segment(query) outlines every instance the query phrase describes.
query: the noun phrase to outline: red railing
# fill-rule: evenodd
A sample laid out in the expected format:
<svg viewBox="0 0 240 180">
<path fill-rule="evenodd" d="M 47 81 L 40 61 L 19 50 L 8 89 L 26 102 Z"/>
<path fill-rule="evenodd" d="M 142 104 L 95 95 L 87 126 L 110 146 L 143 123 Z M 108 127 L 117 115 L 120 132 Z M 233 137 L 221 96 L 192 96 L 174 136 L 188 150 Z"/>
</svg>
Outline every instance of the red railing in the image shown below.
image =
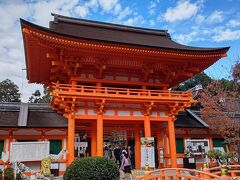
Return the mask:
<svg viewBox="0 0 240 180">
<path fill-rule="evenodd" d="M 188 101 L 191 99 L 191 92 L 183 92 L 164 90 L 147 90 L 139 89 L 119 88 L 103 87 L 89 86 L 79 85 L 63 84 L 53 83 L 52 87 L 53 89 L 53 96 L 61 95 L 68 96 L 72 95 L 79 96 L 86 96 L 112 98 L 116 97 L 119 98 L 133 98 L 137 99 L 158 100 L 168 100 L 173 101 L 177 99 L 179 100 Z"/>
<path fill-rule="evenodd" d="M 181 179 L 190 180 L 202 180 L 213 179 L 218 180 L 223 179 L 223 178 L 217 175 L 209 173 L 204 171 L 200 171 L 191 169 L 181 168 L 163 168 L 165 169 L 160 169 L 152 171 L 146 171 L 144 174 L 144 176 L 138 176 L 137 175 L 136 180 L 166 180 L 164 179 L 171 180 L 183 180 Z"/>
<path fill-rule="evenodd" d="M 228 174 L 232 177 L 236 177 L 236 176 L 240 175 L 240 165 L 227 165 L 228 170 Z M 208 168 L 208 171 L 213 174 L 217 175 L 221 175 L 221 168 L 223 167 L 219 166 L 218 167 Z M 239 178 L 240 180 L 240 177 Z"/>
</svg>

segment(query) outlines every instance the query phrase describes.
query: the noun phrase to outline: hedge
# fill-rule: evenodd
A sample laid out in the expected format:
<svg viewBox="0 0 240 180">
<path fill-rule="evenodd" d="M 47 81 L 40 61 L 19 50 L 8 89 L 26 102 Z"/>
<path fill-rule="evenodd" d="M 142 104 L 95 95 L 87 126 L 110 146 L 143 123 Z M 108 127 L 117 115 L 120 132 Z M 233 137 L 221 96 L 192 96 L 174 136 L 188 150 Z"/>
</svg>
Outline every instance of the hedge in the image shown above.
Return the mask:
<svg viewBox="0 0 240 180">
<path fill-rule="evenodd" d="M 64 180 L 119 180 L 120 173 L 118 167 L 115 162 L 109 159 L 100 157 L 95 157 L 91 158 L 83 158 L 85 159 L 80 158 L 74 161 L 67 169 L 64 175 Z"/>
</svg>

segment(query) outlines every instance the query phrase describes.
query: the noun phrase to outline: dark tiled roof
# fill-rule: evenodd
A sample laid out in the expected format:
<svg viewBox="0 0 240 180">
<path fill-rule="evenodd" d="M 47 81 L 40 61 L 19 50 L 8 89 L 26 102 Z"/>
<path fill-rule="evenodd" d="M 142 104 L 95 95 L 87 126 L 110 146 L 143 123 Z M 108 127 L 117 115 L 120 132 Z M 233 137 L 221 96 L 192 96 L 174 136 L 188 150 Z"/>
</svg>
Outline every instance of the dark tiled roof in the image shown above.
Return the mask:
<svg viewBox="0 0 240 180">
<path fill-rule="evenodd" d="M 58 114 L 54 111 L 46 104 L 29 104 L 28 111 L 27 126 L 25 127 L 35 127 L 39 128 L 44 127 L 54 128 L 54 127 L 58 128 L 63 127 L 61 128 L 66 128 L 67 126 L 67 119 L 66 119 L 62 116 Z M 18 127 L 18 120 L 21 103 L 0 103 L 0 127 Z"/>
<path fill-rule="evenodd" d="M 55 112 L 38 112 L 30 111 L 28 115 L 27 127 L 67 127 L 67 121 L 64 117 L 60 115 Z"/>
<path fill-rule="evenodd" d="M 172 50 L 189 51 L 195 51 L 199 53 L 214 52 L 214 51 L 218 52 L 220 51 L 224 53 L 229 49 L 229 47 L 211 48 L 194 47 L 190 46 L 183 45 L 173 41 L 170 36 L 167 30 L 159 30 L 128 26 L 109 23 L 100 22 L 88 20 L 80 19 L 53 14 L 54 16 L 54 21 L 50 21 L 50 27 L 48 28 L 42 27 L 31 23 L 22 19 L 21 20 L 21 25 L 28 25 L 39 29 L 45 31 L 63 36 L 97 41 L 114 43 L 132 45 L 146 47 L 155 48 L 159 48 Z"/>
<path fill-rule="evenodd" d="M 67 126 L 67 119 L 53 111 L 47 104 L 29 104 L 28 107 L 28 111 L 27 126 L 25 127 L 35 127 L 39 128 L 41 127 L 48 128 L 46 127 L 66 128 Z M 20 108 L 21 103 L 0 103 L 0 127 L 19 127 L 18 124 L 18 119 Z M 175 122 L 175 127 L 194 128 L 206 128 L 206 126 L 200 121 L 195 117 L 186 111 L 182 111 L 177 117 L 177 119 Z M 198 112 L 199 111 L 194 111 L 195 115 L 197 115 L 200 119 Z"/>
<path fill-rule="evenodd" d="M 199 117 L 200 119 L 200 116 L 194 113 L 198 118 L 195 117 L 188 112 L 186 111 L 182 111 L 184 112 L 180 112 L 177 116 L 177 120 L 174 122 L 175 126 L 175 127 L 182 128 L 207 128 L 207 126 L 205 124 L 198 120 Z"/>
<path fill-rule="evenodd" d="M 6 110 L 4 111 L 0 110 L 0 127 L 17 127 L 18 125 L 18 121 L 19 111 L 6 111 Z"/>
<path fill-rule="evenodd" d="M 220 48 L 202 48 L 187 46 L 174 42 L 171 38 L 167 30 L 159 30 L 136 27 L 107 23 L 100 22 L 75 18 L 63 16 L 57 14 L 53 14 L 55 20 L 50 22 L 50 29 L 56 32 L 77 37 L 110 42 L 128 44 L 138 45 L 159 48 L 174 49 L 192 51 L 211 51 L 224 50 L 228 50 L 228 47 Z"/>
<path fill-rule="evenodd" d="M 174 123 L 175 127 L 182 128 L 206 128 L 205 126 L 198 121 L 195 119 L 197 118 L 195 118 L 188 113 L 186 112 L 181 112 L 179 113 L 181 114 L 177 115 L 177 119 Z"/>
</svg>

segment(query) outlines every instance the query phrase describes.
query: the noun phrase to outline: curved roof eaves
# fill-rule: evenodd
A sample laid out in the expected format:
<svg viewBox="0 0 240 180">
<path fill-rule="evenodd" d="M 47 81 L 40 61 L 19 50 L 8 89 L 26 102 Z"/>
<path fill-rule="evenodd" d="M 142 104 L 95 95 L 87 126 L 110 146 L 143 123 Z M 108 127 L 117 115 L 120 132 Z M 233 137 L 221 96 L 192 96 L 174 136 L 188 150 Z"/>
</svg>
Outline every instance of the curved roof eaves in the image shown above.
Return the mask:
<svg viewBox="0 0 240 180">
<path fill-rule="evenodd" d="M 151 37 L 151 39 L 155 39 L 154 41 L 150 41 L 148 40 L 149 38 L 141 38 L 142 34 L 138 32 L 130 32 L 136 35 L 136 39 L 135 37 L 127 38 L 124 39 L 120 33 L 115 39 L 104 36 L 94 35 L 96 36 L 85 36 L 84 33 L 80 33 L 76 34 L 72 33 L 69 31 L 62 31 L 61 29 L 57 30 L 56 29 L 43 27 L 27 21 L 23 19 L 20 19 L 21 24 L 22 28 L 25 26 L 29 26 L 29 27 L 37 29 L 37 30 L 52 34 L 53 35 L 58 35 L 64 37 L 94 41 L 99 42 L 118 44 L 124 45 L 128 45 L 137 46 L 143 48 L 163 49 L 173 51 L 189 52 L 196 53 L 226 53 L 229 49 L 230 47 L 209 48 L 199 47 L 188 46 L 180 44 L 172 40 L 169 37 L 165 36 L 148 33 L 147 34 L 148 37 Z M 134 39 L 134 41 L 129 41 L 129 39 Z M 136 28 L 139 29 L 141 28 Z M 121 39 L 118 38 L 120 37 Z"/>
</svg>

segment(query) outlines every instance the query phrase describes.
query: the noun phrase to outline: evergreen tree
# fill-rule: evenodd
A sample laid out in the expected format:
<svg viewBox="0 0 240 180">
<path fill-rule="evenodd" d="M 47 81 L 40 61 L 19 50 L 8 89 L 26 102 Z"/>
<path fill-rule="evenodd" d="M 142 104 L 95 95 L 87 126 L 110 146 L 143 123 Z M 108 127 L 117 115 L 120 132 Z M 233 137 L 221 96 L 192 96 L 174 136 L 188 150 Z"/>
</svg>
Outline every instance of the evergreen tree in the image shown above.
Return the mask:
<svg viewBox="0 0 240 180">
<path fill-rule="evenodd" d="M 196 86 L 197 85 L 201 84 L 203 87 L 207 87 L 207 86 L 212 80 L 206 73 L 202 72 L 203 73 L 200 73 L 196 75 L 182 83 L 178 85 L 179 86 L 173 88 L 173 90 L 180 91 L 186 91 Z"/>
<path fill-rule="evenodd" d="M 0 83 L 0 102 L 19 102 L 21 101 L 20 96 L 21 98 L 21 94 L 19 92 L 19 88 L 15 83 L 8 79 L 5 80 L 1 82 Z"/>
<path fill-rule="evenodd" d="M 41 92 L 38 90 L 36 90 L 33 94 L 32 92 L 32 96 L 29 98 L 29 102 L 32 103 L 47 103 L 49 102 L 51 97 L 50 98 L 50 94 L 48 90 L 46 89 L 45 88 L 43 93 L 45 94 L 42 96 L 41 97 Z"/>
</svg>

